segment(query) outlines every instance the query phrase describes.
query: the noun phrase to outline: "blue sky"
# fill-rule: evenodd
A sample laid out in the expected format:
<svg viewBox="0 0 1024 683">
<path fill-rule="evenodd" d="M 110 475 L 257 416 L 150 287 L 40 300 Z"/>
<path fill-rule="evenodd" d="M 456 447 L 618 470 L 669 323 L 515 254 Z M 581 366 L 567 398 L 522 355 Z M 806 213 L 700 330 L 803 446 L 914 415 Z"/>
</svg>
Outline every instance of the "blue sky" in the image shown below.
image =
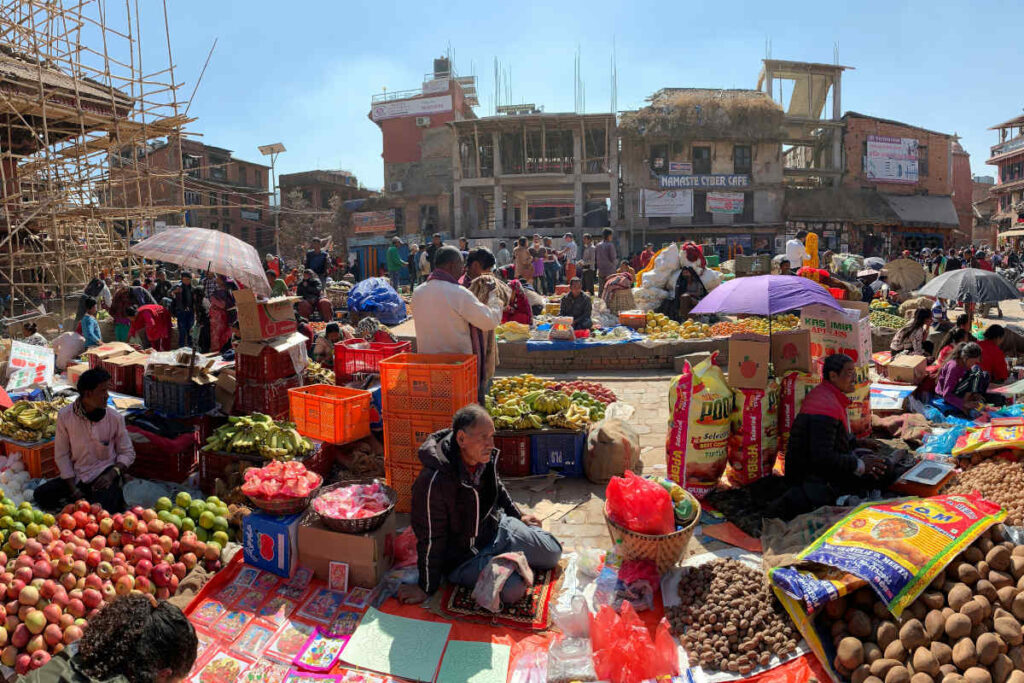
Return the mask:
<svg viewBox="0 0 1024 683">
<path fill-rule="evenodd" d="M 554 3 L 526 0 L 511 3 L 398 1 L 386 2 L 299 0 L 168 0 L 177 79 L 186 81 L 181 97 L 188 98 L 215 37 L 218 45 L 190 109 L 200 119 L 189 127 L 207 143 L 232 149 L 238 157 L 258 161 L 257 145 L 280 141 L 289 149 L 278 160 L 278 173 L 336 167 L 352 170 L 367 187 L 379 188 L 383 181 L 380 131 L 367 117 L 371 94 L 418 87 L 432 60 L 451 47 L 457 71 L 479 76 L 480 115 L 491 113 L 494 58 L 511 72 L 512 99 L 540 104 L 547 111 L 570 111 L 573 106 L 573 60 L 578 46 L 581 53 L 587 112 L 607 111 L 610 106 L 610 63 L 613 39 L 617 51 L 619 109 L 634 108 L 661 86 L 754 87 L 768 38 L 774 59 L 832 62 L 834 44 L 838 43 L 840 63 L 856 68 L 843 77 L 843 108 L 960 135 L 976 174 L 994 174 L 984 163 L 996 134 L 986 128 L 1021 113 L 1024 102 L 1018 80 L 1024 64 L 1020 2 L 854 2 L 734 2 L 628 3 L 599 0 Z M 157 56 L 165 49 L 156 1 L 142 3 L 146 54 Z"/>
</svg>

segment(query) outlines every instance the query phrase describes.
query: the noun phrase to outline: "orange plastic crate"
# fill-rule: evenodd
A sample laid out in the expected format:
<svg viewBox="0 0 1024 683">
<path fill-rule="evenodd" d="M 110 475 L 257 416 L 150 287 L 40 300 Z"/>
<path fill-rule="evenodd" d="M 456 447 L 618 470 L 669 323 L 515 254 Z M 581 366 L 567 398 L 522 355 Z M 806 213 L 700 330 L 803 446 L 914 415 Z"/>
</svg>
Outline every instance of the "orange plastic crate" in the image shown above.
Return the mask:
<svg viewBox="0 0 1024 683">
<path fill-rule="evenodd" d="M 332 444 L 345 444 L 370 435 L 370 412 L 371 392 L 325 384 L 319 384 L 289 389 L 288 393 L 291 418 L 300 434 Z"/>
<path fill-rule="evenodd" d="M 450 417 L 460 408 L 477 401 L 478 384 L 477 371 L 477 359 L 475 355 L 403 353 L 381 361 L 381 380 L 383 408 L 385 415 L 396 413 Z"/>
<path fill-rule="evenodd" d="M 55 462 L 55 440 L 37 443 L 26 443 L 9 439 L 3 439 L 5 454 L 9 457 L 16 454 L 20 455 L 23 465 L 32 478 L 49 478 L 56 477 L 59 472 Z"/>
<path fill-rule="evenodd" d="M 451 426 L 451 418 L 424 416 L 413 416 L 402 414 L 393 414 L 385 416 L 384 423 L 384 433 L 385 455 L 392 462 L 402 464 L 419 465 L 418 450 L 420 446 L 430 434 Z"/>
<path fill-rule="evenodd" d="M 422 465 L 411 465 L 390 463 L 385 459 L 386 484 L 396 491 L 398 497 L 395 509 L 397 513 L 411 513 L 412 486 L 422 469 Z"/>
</svg>

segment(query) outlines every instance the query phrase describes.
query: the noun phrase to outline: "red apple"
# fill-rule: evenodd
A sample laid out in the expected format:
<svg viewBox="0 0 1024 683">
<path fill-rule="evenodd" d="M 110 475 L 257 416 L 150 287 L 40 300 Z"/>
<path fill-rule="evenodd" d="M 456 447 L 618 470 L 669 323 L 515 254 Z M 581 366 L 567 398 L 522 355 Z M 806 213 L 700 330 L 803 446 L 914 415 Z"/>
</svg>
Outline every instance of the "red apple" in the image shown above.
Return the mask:
<svg viewBox="0 0 1024 683">
<path fill-rule="evenodd" d="M 74 573 L 69 572 L 61 575 L 60 580 L 61 585 L 67 590 L 69 591 L 75 587 L 77 583 L 77 578 Z"/>
<path fill-rule="evenodd" d="M 55 603 L 51 603 L 44 607 L 42 611 L 48 622 L 52 624 L 58 623 L 63 612 L 60 606 Z"/>
<path fill-rule="evenodd" d="M 176 592 L 179 586 L 179 580 L 177 576 L 172 575 L 168 587 L 173 595 Z"/>
<path fill-rule="evenodd" d="M 163 534 L 169 536 L 173 541 L 177 541 L 179 539 L 180 533 L 178 528 L 172 524 L 165 524 Z"/>
<path fill-rule="evenodd" d="M 51 600 L 56 592 L 59 585 L 53 579 L 47 579 L 40 590 L 40 596 L 48 600 Z"/>
<path fill-rule="evenodd" d="M 25 581 L 21 579 L 16 578 L 8 585 L 7 596 L 12 599 L 17 599 L 21 592 L 25 587 L 27 585 Z"/>
<path fill-rule="evenodd" d="M 141 516 L 142 520 L 148 523 L 159 518 L 156 511 L 152 509 L 144 509 Z"/>
<path fill-rule="evenodd" d="M 138 519 L 134 514 L 130 513 L 126 513 L 123 517 L 122 525 L 124 530 L 129 532 L 134 533 L 138 525 Z"/>
<path fill-rule="evenodd" d="M 98 590 L 102 587 L 103 583 L 103 579 L 96 574 L 90 574 L 85 577 L 85 587 L 94 589 Z"/>
<path fill-rule="evenodd" d="M 28 558 L 28 565 L 18 567 L 15 573 L 15 578 L 27 584 L 31 582 L 34 577 L 32 558 Z M 28 557 L 24 555 L 22 557 Z"/>
<path fill-rule="evenodd" d="M 105 602 L 110 602 L 117 597 L 116 590 L 114 586 L 111 582 L 107 581 L 104 584 L 101 590 L 102 595 Z"/>
<path fill-rule="evenodd" d="M 155 588 L 150 580 L 145 576 L 136 576 L 135 581 L 135 589 L 144 593 L 153 593 Z"/>
<path fill-rule="evenodd" d="M 74 588 L 69 593 L 69 599 L 76 599 L 81 600 L 82 598 L 83 589 L 79 588 Z"/>
<path fill-rule="evenodd" d="M 133 562 L 137 565 L 141 560 L 145 560 L 151 563 L 153 562 L 153 554 L 149 547 L 142 546 L 138 546 L 134 549 L 133 556 Z"/>
<path fill-rule="evenodd" d="M 51 656 L 44 648 L 36 651 L 32 654 L 30 668 L 33 670 L 37 669 L 45 665 L 50 661 Z M 47 639 L 47 644 L 51 645 L 55 645 L 58 643 L 49 643 Z M 60 634 L 61 638 L 64 634 Z"/>
<path fill-rule="evenodd" d="M 99 523 L 99 532 L 105 536 L 109 536 L 114 529 L 114 520 L 109 517 L 102 519 Z"/>
<path fill-rule="evenodd" d="M 75 618 L 71 615 L 67 613 L 62 613 L 58 621 L 58 624 L 62 630 L 66 631 L 67 628 L 73 624 Z"/>
<path fill-rule="evenodd" d="M 170 592 L 169 588 L 165 587 L 158 587 L 155 592 L 155 595 L 158 600 L 166 600 L 170 598 Z"/>
<path fill-rule="evenodd" d="M 42 634 L 38 634 L 31 637 L 25 649 L 30 654 L 40 650 L 45 650 L 46 644 Z"/>
<path fill-rule="evenodd" d="M 35 609 L 30 609 L 25 616 L 23 621 L 30 632 L 34 635 L 42 633 L 48 622 L 46 616 L 41 610 Z"/>
<path fill-rule="evenodd" d="M 15 672 L 20 675 L 25 675 L 31 668 L 31 661 L 32 663 L 31 655 L 26 653 L 21 653 L 17 655 L 15 667 Z"/>
<path fill-rule="evenodd" d="M 83 527 L 85 534 L 85 538 L 91 539 L 97 536 L 99 532 L 99 526 L 97 522 L 93 521 L 88 521 Z"/>
<path fill-rule="evenodd" d="M 65 513 L 61 513 L 57 519 L 58 524 L 62 530 L 74 530 L 76 526 L 76 522 L 72 515 Z"/>
<path fill-rule="evenodd" d="M 72 574 L 76 577 L 80 578 L 85 576 L 88 572 L 88 568 L 86 562 L 81 560 L 76 560 L 72 566 Z"/>
<path fill-rule="evenodd" d="M 101 561 L 97 566 L 96 571 L 97 576 L 103 579 L 107 579 L 111 577 L 113 573 L 113 567 L 109 562 L 105 561 Z"/>
<path fill-rule="evenodd" d="M 91 547 L 96 550 L 101 550 L 106 547 L 107 539 L 104 535 L 97 535 L 91 538 L 90 543 Z"/>
<path fill-rule="evenodd" d="M 135 584 L 135 580 L 132 576 L 124 575 L 116 580 L 115 589 L 117 595 L 128 595 L 134 588 Z"/>
<path fill-rule="evenodd" d="M 197 556 L 191 552 L 187 552 L 181 556 L 181 561 L 185 566 L 187 570 L 191 570 L 197 564 L 198 560 Z"/>
<path fill-rule="evenodd" d="M 80 617 L 84 616 L 86 609 L 82 600 L 78 599 L 71 599 L 68 603 L 66 610 L 68 613 L 76 617 Z"/>
<path fill-rule="evenodd" d="M 20 650 L 21 649 L 25 648 L 32 634 L 29 631 L 27 627 L 24 623 L 19 623 L 16 627 L 11 635 L 11 644 Z"/>
<path fill-rule="evenodd" d="M 83 634 L 82 628 L 76 625 L 70 625 L 64 629 L 64 643 L 68 645 L 80 639 Z"/>
<path fill-rule="evenodd" d="M 115 566 L 114 567 L 112 575 L 110 578 L 113 580 L 116 580 L 129 573 L 124 564 L 120 564 Z"/>
<path fill-rule="evenodd" d="M 11 668 L 15 666 L 19 653 L 18 649 L 12 645 L 7 645 L 0 654 L 0 663 Z"/>
<path fill-rule="evenodd" d="M 87 556 L 88 552 L 86 548 L 76 544 L 73 546 L 72 553 L 72 559 L 75 561 L 85 561 Z"/>
<path fill-rule="evenodd" d="M 151 571 L 151 577 L 154 583 L 158 587 L 166 587 L 169 583 L 172 575 L 170 565 L 164 562 L 160 562 L 153 567 Z"/>
<path fill-rule="evenodd" d="M 20 593 L 18 597 L 19 604 L 32 606 L 38 603 L 40 595 L 38 590 L 34 587 L 30 586 L 26 586 Z"/>
<path fill-rule="evenodd" d="M 39 578 L 47 579 L 51 576 L 52 570 L 50 562 L 46 560 L 38 560 L 33 567 L 33 571 L 34 577 Z"/>
<path fill-rule="evenodd" d="M 91 568 L 95 568 L 101 562 L 101 557 L 98 550 L 94 549 L 87 550 L 86 560 L 85 561 L 87 566 Z"/>
<path fill-rule="evenodd" d="M 60 586 L 53 596 L 52 602 L 58 605 L 63 609 L 67 604 L 69 600 L 69 597 L 67 592 L 63 586 Z"/>
<path fill-rule="evenodd" d="M 122 541 L 122 535 L 120 531 L 115 530 L 111 532 L 108 536 L 108 541 L 110 545 L 116 547 L 121 545 Z"/>
<path fill-rule="evenodd" d="M 110 547 L 104 547 L 100 552 L 101 560 L 110 563 L 115 559 L 115 551 Z"/>
<path fill-rule="evenodd" d="M 66 555 L 62 555 L 58 560 L 57 568 L 59 573 L 66 574 L 70 572 L 72 568 L 73 560 L 70 556 Z"/>
<path fill-rule="evenodd" d="M 103 596 L 100 591 L 92 588 L 86 588 L 83 593 L 83 597 L 82 601 L 87 608 L 92 609 L 99 607 L 103 602 Z"/>
<path fill-rule="evenodd" d="M 160 536 L 158 540 L 159 546 L 165 554 L 171 553 L 173 548 L 174 542 L 169 536 L 165 535 Z"/>
<path fill-rule="evenodd" d="M 153 563 L 149 560 L 144 558 L 138 560 L 135 565 L 135 573 L 138 578 L 140 576 L 144 577 L 149 576 L 153 568 Z"/>
<path fill-rule="evenodd" d="M 34 538 L 31 538 L 26 541 L 24 552 L 33 557 L 41 553 L 43 547 L 41 543 Z"/>
<path fill-rule="evenodd" d="M 75 524 L 75 529 L 84 528 L 89 522 L 89 515 L 84 511 L 78 510 L 72 514 Z"/>
<path fill-rule="evenodd" d="M 44 630 L 44 639 L 48 646 L 52 647 L 63 640 L 63 632 L 60 627 L 55 623 L 50 623 Z"/>
<path fill-rule="evenodd" d="M 172 564 L 171 568 L 173 575 L 179 579 L 183 579 L 186 575 L 188 570 L 184 563 L 179 561 Z"/>
</svg>

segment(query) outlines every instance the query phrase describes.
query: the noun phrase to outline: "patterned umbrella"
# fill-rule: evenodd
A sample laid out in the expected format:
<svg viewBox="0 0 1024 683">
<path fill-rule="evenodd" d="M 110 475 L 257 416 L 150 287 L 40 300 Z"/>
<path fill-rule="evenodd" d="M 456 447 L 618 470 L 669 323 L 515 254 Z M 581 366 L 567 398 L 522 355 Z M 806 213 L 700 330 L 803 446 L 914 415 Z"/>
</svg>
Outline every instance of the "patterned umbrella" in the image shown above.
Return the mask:
<svg viewBox="0 0 1024 683">
<path fill-rule="evenodd" d="M 199 271 L 209 271 L 232 278 L 258 294 L 269 296 L 271 292 L 265 273 L 264 265 L 255 248 L 246 242 L 221 231 L 198 228 L 172 227 L 129 248 L 131 252 L 144 258 L 163 261 Z"/>
</svg>

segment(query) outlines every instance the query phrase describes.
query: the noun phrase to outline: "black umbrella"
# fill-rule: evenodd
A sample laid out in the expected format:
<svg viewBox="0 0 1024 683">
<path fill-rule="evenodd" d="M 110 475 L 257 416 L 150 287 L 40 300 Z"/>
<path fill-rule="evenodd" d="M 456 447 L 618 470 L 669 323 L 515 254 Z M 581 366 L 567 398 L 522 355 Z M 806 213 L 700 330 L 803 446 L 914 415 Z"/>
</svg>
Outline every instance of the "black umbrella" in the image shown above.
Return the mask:
<svg viewBox="0 0 1024 683">
<path fill-rule="evenodd" d="M 1019 299 L 1021 295 L 1010 281 L 994 272 L 973 268 L 965 268 L 947 272 L 935 278 L 916 291 L 918 295 L 938 298 L 967 303 L 994 303 L 1005 300 Z"/>
</svg>

